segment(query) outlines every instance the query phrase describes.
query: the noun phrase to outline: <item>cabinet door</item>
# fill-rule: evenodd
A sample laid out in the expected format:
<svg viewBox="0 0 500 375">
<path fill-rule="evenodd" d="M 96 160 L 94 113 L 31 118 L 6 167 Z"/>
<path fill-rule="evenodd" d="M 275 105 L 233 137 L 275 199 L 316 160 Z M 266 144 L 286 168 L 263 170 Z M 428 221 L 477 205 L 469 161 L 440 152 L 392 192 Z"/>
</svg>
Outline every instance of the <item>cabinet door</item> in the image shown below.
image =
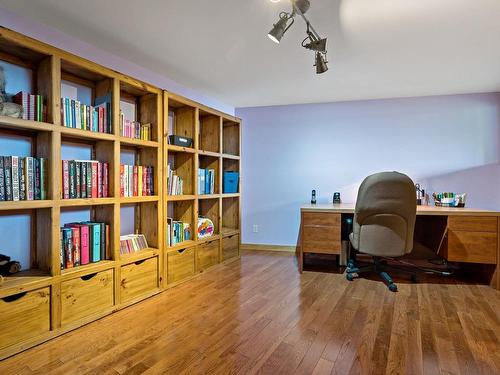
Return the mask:
<svg viewBox="0 0 500 375">
<path fill-rule="evenodd" d="M 476 263 L 497 264 L 497 234 L 492 232 L 473 232 L 449 230 L 448 235 L 447 261 Z"/>
<path fill-rule="evenodd" d="M 336 213 L 311 213 L 305 212 L 302 217 L 302 251 L 308 253 L 316 253 L 333 254 L 337 255 L 341 253 L 341 215 Z"/>
</svg>

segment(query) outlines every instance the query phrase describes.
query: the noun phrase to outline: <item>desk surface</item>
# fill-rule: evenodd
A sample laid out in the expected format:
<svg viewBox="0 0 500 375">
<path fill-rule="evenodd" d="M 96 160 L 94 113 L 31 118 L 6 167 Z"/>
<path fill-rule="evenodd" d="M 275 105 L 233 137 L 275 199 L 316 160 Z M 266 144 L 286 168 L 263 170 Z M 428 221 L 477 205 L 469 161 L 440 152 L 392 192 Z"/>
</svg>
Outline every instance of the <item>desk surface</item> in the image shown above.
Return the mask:
<svg viewBox="0 0 500 375">
<path fill-rule="evenodd" d="M 460 215 L 469 216 L 500 216 L 500 212 L 498 211 L 467 208 L 461 208 L 439 207 L 433 206 L 417 206 L 417 215 L 454 216 Z M 327 204 L 305 205 L 301 207 L 301 212 L 322 212 L 345 213 L 354 213 L 355 203 L 342 203 L 340 204 Z"/>
</svg>

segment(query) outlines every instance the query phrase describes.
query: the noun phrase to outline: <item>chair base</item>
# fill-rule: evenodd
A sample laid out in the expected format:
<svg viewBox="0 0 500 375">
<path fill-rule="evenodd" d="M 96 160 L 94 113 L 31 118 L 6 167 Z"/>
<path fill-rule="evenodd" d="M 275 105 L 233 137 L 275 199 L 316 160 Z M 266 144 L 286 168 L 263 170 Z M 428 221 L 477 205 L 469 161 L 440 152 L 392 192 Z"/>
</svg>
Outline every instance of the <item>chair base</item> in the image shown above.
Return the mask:
<svg viewBox="0 0 500 375">
<path fill-rule="evenodd" d="M 368 265 L 361 267 L 356 267 L 355 253 L 353 258 L 349 259 L 347 266 L 346 273 L 346 278 L 348 281 L 352 281 L 362 273 L 369 272 L 377 272 L 386 285 L 390 291 L 395 292 L 397 291 L 397 286 L 391 277 L 386 271 L 390 269 L 409 274 L 412 282 L 417 282 L 417 276 L 415 272 L 397 267 L 393 266 L 388 266 L 386 261 L 381 258 L 382 257 L 372 256 L 373 264 Z"/>
</svg>

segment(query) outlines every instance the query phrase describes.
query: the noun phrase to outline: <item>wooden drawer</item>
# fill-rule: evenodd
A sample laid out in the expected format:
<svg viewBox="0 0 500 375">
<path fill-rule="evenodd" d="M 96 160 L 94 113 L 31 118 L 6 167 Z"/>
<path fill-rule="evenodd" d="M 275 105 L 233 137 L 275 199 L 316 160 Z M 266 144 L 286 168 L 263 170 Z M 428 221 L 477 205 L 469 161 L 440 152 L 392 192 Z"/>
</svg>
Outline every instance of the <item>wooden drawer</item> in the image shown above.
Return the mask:
<svg viewBox="0 0 500 375">
<path fill-rule="evenodd" d="M 103 312 L 107 309 L 112 307 L 114 303 L 113 270 L 107 270 L 67 281 L 61 282 L 61 319 L 62 325 L 64 325 L 98 313 Z"/>
<path fill-rule="evenodd" d="M 488 232 L 497 233 L 497 217 L 466 216 L 449 216 L 448 221 L 448 226 L 450 230 L 459 231 L 482 232 Z"/>
<path fill-rule="evenodd" d="M 496 264 L 497 260 L 497 234 L 488 232 L 476 232 L 454 231 L 450 230 L 448 233 L 447 256 L 446 257 L 448 261 L 479 263 Z"/>
<path fill-rule="evenodd" d="M 222 239 L 222 260 L 225 260 L 236 257 L 238 256 L 239 240 L 239 235 L 234 235 Z"/>
<path fill-rule="evenodd" d="M 50 287 L 44 288 L 18 294 L 0 299 L 0 350 L 13 344 L 21 342 L 45 333 L 49 332 L 50 328 Z"/>
<path fill-rule="evenodd" d="M 124 302 L 146 294 L 158 288 L 158 260 L 157 256 L 152 258 L 138 261 L 121 267 L 121 278 L 120 285 L 121 301 Z"/>
<path fill-rule="evenodd" d="M 303 252 L 335 254 L 341 254 L 341 231 L 340 226 L 326 227 L 313 227 L 303 226 L 302 238 Z"/>
<path fill-rule="evenodd" d="M 185 279 L 195 274 L 195 251 L 194 247 L 186 249 L 178 250 L 167 254 L 167 282 L 168 284 L 177 282 Z"/>
<path fill-rule="evenodd" d="M 197 272 L 201 272 L 218 263 L 219 259 L 219 241 L 215 240 L 210 242 L 204 243 L 196 247 L 196 252 L 197 268 Z"/>
<path fill-rule="evenodd" d="M 323 213 L 303 212 L 303 226 L 339 226 L 340 228 L 341 222 L 341 214 L 333 213 Z"/>
</svg>

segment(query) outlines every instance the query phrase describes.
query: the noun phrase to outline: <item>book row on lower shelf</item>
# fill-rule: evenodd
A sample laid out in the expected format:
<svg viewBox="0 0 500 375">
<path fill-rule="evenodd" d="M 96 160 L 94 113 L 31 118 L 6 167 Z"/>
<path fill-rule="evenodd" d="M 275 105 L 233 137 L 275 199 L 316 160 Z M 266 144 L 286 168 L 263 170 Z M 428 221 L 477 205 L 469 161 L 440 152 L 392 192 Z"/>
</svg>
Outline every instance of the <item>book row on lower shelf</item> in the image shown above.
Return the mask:
<svg viewBox="0 0 500 375">
<path fill-rule="evenodd" d="M 22 106 L 23 110 L 22 115 L 22 119 L 26 120 L 37 121 L 46 121 L 46 107 L 44 103 L 44 99 L 42 95 L 36 95 L 23 91 L 16 93 L 13 99 L 14 103 Z"/>
<path fill-rule="evenodd" d="M 101 222 L 79 222 L 77 223 L 70 223 L 61 228 L 60 239 L 60 261 L 61 269 L 66 269 L 97 262 L 107 259 L 107 254 L 109 254 L 109 225 Z"/>
<path fill-rule="evenodd" d="M 48 175 L 48 159 L 44 158 L 11 156 L 0 156 L 0 201 L 8 201 L 43 200 L 47 199 Z"/>
<path fill-rule="evenodd" d="M 182 242 L 187 241 L 193 239 L 191 228 L 191 224 L 180 221 L 175 221 L 171 218 L 167 218 L 167 227 L 166 240 L 167 246 L 174 246 Z"/>
<path fill-rule="evenodd" d="M 154 196 L 154 168 L 151 166 L 129 165 L 122 165 L 120 167 L 120 196 L 123 197 Z"/>
<path fill-rule="evenodd" d="M 174 171 L 171 167 L 168 163 L 167 170 L 167 188 L 168 192 L 166 193 L 169 195 L 183 195 L 183 180 L 181 176 L 176 175 L 175 170 Z"/>
<path fill-rule="evenodd" d="M 152 127 L 150 123 L 142 124 L 140 122 L 131 120 L 125 119 L 124 114 L 121 110 L 120 113 L 120 135 L 127 138 L 137 139 L 144 140 L 151 140 L 151 127 Z"/>
<path fill-rule="evenodd" d="M 198 171 L 198 193 L 202 195 L 205 194 L 214 194 L 215 171 L 214 169 L 201 169 L 201 167 Z"/>
<path fill-rule="evenodd" d="M 84 104 L 77 100 L 66 98 L 61 98 L 61 109 L 62 125 L 69 128 L 73 128 L 111 134 L 112 133 L 111 98 L 110 94 L 96 98 L 95 101 L 96 105 L 94 106 Z"/>
<path fill-rule="evenodd" d="M 109 164 L 105 162 L 101 162 L 94 160 L 62 160 L 62 199 L 68 199 L 91 198 L 104 198 L 109 196 Z"/>
<path fill-rule="evenodd" d="M 148 248 L 147 240 L 144 235 L 140 234 L 132 234 L 128 235 L 120 236 L 120 255 L 132 254 Z"/>
</svg>

